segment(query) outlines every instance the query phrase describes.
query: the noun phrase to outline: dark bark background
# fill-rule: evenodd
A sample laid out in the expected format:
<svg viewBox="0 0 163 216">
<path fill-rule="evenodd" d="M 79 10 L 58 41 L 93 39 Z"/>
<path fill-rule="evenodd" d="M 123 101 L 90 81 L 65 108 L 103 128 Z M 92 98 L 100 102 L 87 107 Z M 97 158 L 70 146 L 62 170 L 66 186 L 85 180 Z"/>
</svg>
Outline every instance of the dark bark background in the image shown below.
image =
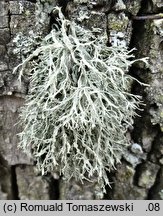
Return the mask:
<svg viewBox="0 0 163 216">
<path fill-rule="evenodd" d="M 163 4 L 162 0 L 68 0 L 40 0 L 36 2 L 35 0 L 0 0 L 0 199 L 107 199 L 161 199 L 163 196 L 163 19 L 154 19 L 136 20 L 135 16 L 151 15 L 163 13 Z M 133 85 L 131 91 L 135 94 L 141 95 L 145 104 L 144 111 L 140 112 L 141 117 L 135 119 L 135 123 L 127 135 L 131 140 L 131 146 L 123 153 L 122 163 L 117 166 L 117 170 L 108 174 L 111 181 L 112 188 L 107 188 L 107 193 L 103 195 L 101 190 L 96 182 L 92 183 L 85 182 L 82 186 L 79 182 L 72 180 L 68 183 L 59 178 L 54 173 L 43 177 L 39 175 L 31 160 L 17 148 L 18 140 L 16 134 L 21 130 L 18 124 L 16 124 L 18 120 L 19 108 L 23 105 L 25 96 L 27 94 L 28 86 L 25 82 L 20 85 L 16 77 L 12 72 L 14 67 L 18 64 L 20 57 L 13 53 L 14 46 L 13 39 L 20 31 L 24 35 L 28 35 L 30 30 L 39 31 L 40 34 L 45 35 L 50 31 L 52 25 L 55 21 L 55 16 L 50 13 L 52 8 L 56 5 L 62 6 L 64 14 L 70 19 L 79 22 L 87 28 L 98 27 L 103 29 L 102 33 L 107 35 L 108 39 L 108 45 L 112 44 L 116 45 L 123 44 L 131 48 L 137 48 L 136 57 L 149 57 L 149 65 L 148 67 L 141 63 L 135 64 L 130 70 L 130 74 L 139 80 L 150 85 L 149 87 L 142 87 L 137 84 Z M 89 18 L 81 20 L 82 13 L 87 13 Z M 38 24 L 38 19 L 43 22 Z"/>
</svg>

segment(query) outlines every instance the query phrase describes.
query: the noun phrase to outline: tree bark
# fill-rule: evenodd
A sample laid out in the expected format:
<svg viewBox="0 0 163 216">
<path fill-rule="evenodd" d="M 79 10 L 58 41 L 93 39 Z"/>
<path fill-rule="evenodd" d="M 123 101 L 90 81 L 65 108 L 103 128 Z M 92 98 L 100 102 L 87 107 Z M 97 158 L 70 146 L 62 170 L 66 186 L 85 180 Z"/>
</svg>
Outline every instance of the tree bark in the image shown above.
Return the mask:
<svg viewBox="0 0 163 216">
<path fill-rule="evenodd" d="M 161 199 L 163 195 L 163 91 L 163 18 L 159 15 L 163 13 L 163 5 L 162 0 L 109 0 L 75 0 L 71 1 L 53 0 L 48 1 L 38 0 L 5 0 L 0 2 L 0 111 L 0 199 L 103 199 Z M 120 164 L 117 165 L 116 170 L 108 174 L 111 184 L 111 188 L 106 187 L 106 194 L 103 194 L 95 178 L 92 183 L 86 182 L 83 184 L 72 179 L 70 182 L 66 182 L 52 174 L 42 177 L 37 171 L 33 161 L 18 148 L 18 140 L 17 135 L 21 130 L 18 121 L 19 109 L 23 105 L 28 89 L 28 82 L 24 80 L 20 86 L 16 75 L 12 73 L 13 69 L 20 61 L 20 56 L 15 55 L 13 51 L 15 47 L 13 40 L 20 31 L 23 35 L 28 36 L 30 31 L 38 32 L 42 36 L 48 34 L 56 18 L 51 11 L 55 5 L 61 6 L 65 15 L 68 19 L 73 20 L 86 28 L 98 28 L 102 29 L 101 33 L 108 37 L 108 46 L 112 45 L 116 46 L 123 45 L 128 47 L 128 49 L 136 48 L 136 58 L 149 57 L 149 67 L 141 62 L 136 63 L 130 70 L 130 74 L 142 82 L 150 85 L 146 87 L 138 84 L 132 84 L 131 93 L 141 95 L 145 105 L 140 113 L 140 117 L 136 118 L 133 127 L 126 135 L 130 137 L 131 145 L 124 153 Z M 42 23 L 37 21 L 42 20 Z"/>
</svg>

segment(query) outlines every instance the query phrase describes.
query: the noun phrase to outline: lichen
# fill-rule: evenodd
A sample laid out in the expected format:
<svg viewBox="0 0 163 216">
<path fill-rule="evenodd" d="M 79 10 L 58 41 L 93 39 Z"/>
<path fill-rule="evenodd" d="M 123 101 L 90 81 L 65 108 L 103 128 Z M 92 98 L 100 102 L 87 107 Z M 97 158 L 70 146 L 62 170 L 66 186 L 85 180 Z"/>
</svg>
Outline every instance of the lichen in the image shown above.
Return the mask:
<svg viewBox="0 0 163 216">
<path fill-rule="evenodd" d="M 108 30 L 110 35 L 109 40 L 110 44 L 120 46 L 128 46 L 130 41 L 129 40 L 130 37 L 128 36 L 131 34 L 132 28 L 131 23 L 127 16 L 123 13 L 118 14 L 118 15 L 114 13 L 110 13 L 108 16 Z"/>
<path fill-rule="evenodd" d="M 37 49 L 33 50 L 22 63 L 15 68 L 14 73 L 19 72 L 19 81 L 24 76 L 28 76 L 30 84 L 29 89 L 29 93 L 26 98 L 26 103 L 21 110 L 20 119 L 23 129 L 19 135 L 20 139 L 20 147 L 35 160 L 38 168 L 44 174 L 56 170 L 67 180 L 74 178 L 80 181 L 86 180 L 91 181 L 92 176 L 96 176 L 99 183 L 103 189 L 105 185 L 109 183 L 106 171 L 113 169 L 120 160 L 124 149 L 128 146 L 129 142 L 125 135 L 128 128 L 133 124 L 133 120 L 140 103 L 140 97 L 132 94 L 127 91 L 134 78 L 127 74 L 130 67 L 135 61 L 131 52 L 124 47 L 107 47 L 105 38 L 101 36 L 96 37 L 91 31 L 83 28 L 75 23 L 65 19 L 60 8 L 56 7 L 55 10 L 58 11 L 59 17 L 58 21 L 60 27 L 56 26 L 40 43 Z"/>
</svg>

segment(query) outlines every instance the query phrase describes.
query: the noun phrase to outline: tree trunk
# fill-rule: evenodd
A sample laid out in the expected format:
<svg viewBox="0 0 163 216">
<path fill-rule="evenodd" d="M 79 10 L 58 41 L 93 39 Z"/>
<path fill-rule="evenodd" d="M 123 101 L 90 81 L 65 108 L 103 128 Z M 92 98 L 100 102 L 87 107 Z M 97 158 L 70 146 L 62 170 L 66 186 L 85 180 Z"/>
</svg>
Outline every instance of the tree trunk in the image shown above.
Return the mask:
<svg viewBox="0 0 163 216">
<path fill-rule="evenodd" d="M 163 195 L 163 91 L 163 17 L 161 20 L 161 13 L 163 13 L 163 5 L 162 0 L 97 0 L 93 1 L 87 0 L 75 0 L 71 1 L 55 0 L 37 0 L 1 0 L 0 5 L 0 105 L 0 199 L 103 199 L 161 199 Z M 132 84 L 131 93 L 141 95 L 145 105 L 140 113 L 140 117 L 136 117 L 133 127 L 127 134 L 131 141 L 131 145 L 124 153 L 120 164 L 117 165 L 116 170 L 108 174 L 111 184 L 111 188 L 106 187 L 106 194 L 103 195 L 102 191 L 95 179 L 91 183 L 86 181 L 82 184 L 72 179 L 70 182 L 66 182 L 52 174 L 42 177 L 37 171 L 31 160 L 18 147 L 18 139 L 16 134 L 22 131 L 18 123 L 19 108 L 23 105 L 28 89 L 28 83 L 25 79 L 20 86 L 16 75 L 12 73 L 13 69 L 20 61 L 20 57 L 13 52 L 15 46 L 13 39 L 20 33 L 24 36 L 28 36 L 30 31 L 37 31 L 42 36 L 47 34 L 50 30 L 55 22 L 55 16 L 51 13 L 52 8 L 57 5 L 61 6 L 64 14 L 68 19 L 73 20 L 88 29 L 97 28 L 102 29 L 101 34 L 107 35 L 108 39 L 108 45 L 118 46 L 122 44 L 130 49 L 136 48 L 136 58 L 149 57 L 149 67 L 141 62 L 136 63 L 130 70 L 130 74 L 140 81 L 150 85 L 141 87 L 139 84 Z"/>
</svg>

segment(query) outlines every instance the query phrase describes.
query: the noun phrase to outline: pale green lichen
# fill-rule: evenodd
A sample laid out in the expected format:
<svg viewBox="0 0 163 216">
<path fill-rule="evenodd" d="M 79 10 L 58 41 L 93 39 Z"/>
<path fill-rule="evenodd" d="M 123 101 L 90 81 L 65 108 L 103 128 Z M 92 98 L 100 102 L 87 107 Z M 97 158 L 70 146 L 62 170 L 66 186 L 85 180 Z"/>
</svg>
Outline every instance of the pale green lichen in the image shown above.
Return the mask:
<svg viewBox="0 0 163 216">
<path fill-rule="evenodd" d="M 140 97 L 127 92 L 133 78 L 126 74 L 134 61 L 131 52 L 122 47 L 107 47 L 104 38 L 100 36 L 96 37 L 92 32 L 81 27 L 76 24 L 65 19 L 60 9 L 55 7 L 59 14 L 59 18 L 60 28 L 52 30 L 42 41 L 39 47 L 30 54 L 14 71 L 19 71 L 19 81 L 27 70 L 30 82 L 29 93 L 26 98 L 26 103 L 22 109 L 20 114 L 23 131 L 19 134 L 20 140 L 20 147 L 35 160 L 38 168 L 44 174 L 57 170 L 67 181 L 73 177 L 77 180 L 90 179 L 94 176 L 104 189 L 104 184 L 109 184 L 106 172 L 111 170 L 119 162 L 124 149 L 129 144 L 125 134 L 129 126 L 133 124 L 133 118 L 136 114 L 135 110 L 139 107 L 140 101 Z"/>
<path fill-rule="evenodd" d="M 29 30 L 28 35 L 25 35 L 21 32 L 19 32 L 15 38 L 14 37 L 13 42 L 15 45 L 16 46 L 13 52 L 13 53 L 18 55 L 22 57 L 23 59 L 27 57 L 29 54 L 35 50 L 37 46 L 39 46 L 42 39 L 41 35 L 37 34 L 32 31 L 30 31 Z"/>
</svg>

